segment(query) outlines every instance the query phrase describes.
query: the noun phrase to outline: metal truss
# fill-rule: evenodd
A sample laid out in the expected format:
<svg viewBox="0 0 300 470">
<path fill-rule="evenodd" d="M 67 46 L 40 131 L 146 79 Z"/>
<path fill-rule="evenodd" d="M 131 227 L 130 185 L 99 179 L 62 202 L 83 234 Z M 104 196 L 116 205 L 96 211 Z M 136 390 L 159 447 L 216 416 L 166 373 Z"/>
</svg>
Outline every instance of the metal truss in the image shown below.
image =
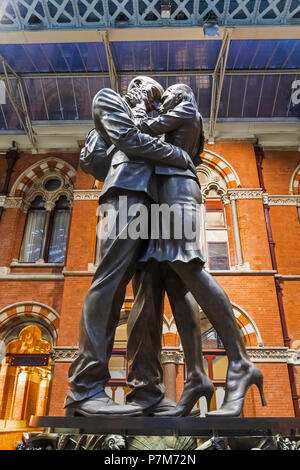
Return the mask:
<svg viewBox="0 0 300 470">
<path fill-rule="evenodd" d="M 213 75 L 212 89 L 211 98 L 211 104 L 210 117 L 209 130 L 208 143 L 214 143 L 214 135 L 221 97 L 228 55 L 231 37 L 232 30 L 227 30 L 226 28 L 222 44 L 216 64 Z"/>
<path fill-rule="evenodd" d="M 26 133 L 31 143 L 33 148 L 36 148 L 36 141 L 30 119 L 22 85 L 22 81 L 20 77 L 15 72 L 11 66 L 6 62 L 4 58 L 0 55 L 0 62 L 2 66 L 4 74 L 3 75 L 7 95 L 15 111 L 18 118 L 20 124 Z"/>
<path fill-rule="evenodd" d="M 118 76 L 114 62 L 112 53 L 111 52 L 109 40 L 109 36 L 107 31 L 106 31 L 102 33 L 102 39 L 104 43 L 105 47 L 106 55 L 108 66 L 109 76 L 110 78 L 111 88 L 117 92 L 119 92 L 119 80 Z"/>
<path fill-rule="evenodd" d="M 212 13 L 217 16 L 219 25 L 227 27 L 246 25 L 293 25 L 300 24 L 300 2 L 292 0 L 172 0 L 170 19 L 161 19 L 161 0 L 0 0 L 0 30 L 72 29 L 85 29 L 89 28 L 105 29 L 124 26 L 131 27 L 186 26 L 202 26 L 203 20 L 207 14 Z"/>
<path fill-rule="evenodd" d="M 121 71 L 115 72 L 118 79 L 121 77 L 141 75 L 165 77 L 180 76 L 188 77 L 197 76 L 214 76 L 214 70 L 210 69 L 206 69 L 204 70 L 186 70 L 182 71 L 178 70 L 147 70 Z M 34 73 L 19 73 L 18 76 L 21 79 L 51 79 L 74 78 L 72 79 L 81 78 L 106 78 L 111 76 L 108 72 L 52 72 L 48 73 L 40 72 Z M 296 75 L 294 76 L 300 75 L 300 68 L 295 69 L 242 69 L 230 70 L 228 69 L 224 71 L 224 76 L 249 76 L 272 75 Z M 7 75 L 8 79 L 14 80 L 14 75 Z M 0 80 L 4 79 L 5 75 L 0 73 Z"/>
</svg>

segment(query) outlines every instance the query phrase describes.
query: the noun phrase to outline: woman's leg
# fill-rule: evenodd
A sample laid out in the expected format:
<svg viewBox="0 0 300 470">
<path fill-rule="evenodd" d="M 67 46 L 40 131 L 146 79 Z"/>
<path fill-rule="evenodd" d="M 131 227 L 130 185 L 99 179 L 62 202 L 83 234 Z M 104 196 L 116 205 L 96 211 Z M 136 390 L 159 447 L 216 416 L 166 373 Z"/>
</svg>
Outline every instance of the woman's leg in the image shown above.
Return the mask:
<svg viewBox="0 0 300 470">
<path fill-rule="evenodd" d="M 228 297 L 224 290 L 210 274 L 202 268 L 201 264 L 197 261 L 193 261 L 188 263 L 179 262 L 169 263 L 174 270 L 188 287 L 222 340 L 224 346 L 228 357 L 228 367 L 226 381 L 226 388 L 224 401 L 220 410 L 213 411 L 207 415 L 216 416 L 239 416 L 242 410 L 245 396 L 249 387 L 254 384 L 259 388 L 262 404 L 266 405 L 265 399 L 263 393 L 263 378 L 261 372 L 248 358 L 245 346 L 233 313 L 232 307 Z"/>
<path fill-rule="evenodd" d="M 225 291 L 220 285 L 202 266 L 197 260 L 188 263 L 178 262 L 170 263 L 170 265 L 183 281 L 195 298 L 210 322 L 216 330 L 221 339 L 226 350 L 229 361 L 249 361 L 247 354 L 233 311 L 230 301 Z"/>
</svg>

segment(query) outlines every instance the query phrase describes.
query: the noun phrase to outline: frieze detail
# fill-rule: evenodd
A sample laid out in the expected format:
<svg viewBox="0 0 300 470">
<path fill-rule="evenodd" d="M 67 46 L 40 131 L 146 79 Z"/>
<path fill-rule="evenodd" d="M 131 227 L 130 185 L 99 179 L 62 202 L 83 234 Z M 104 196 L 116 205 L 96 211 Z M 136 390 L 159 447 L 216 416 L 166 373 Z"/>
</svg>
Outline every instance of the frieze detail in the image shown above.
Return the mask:
<svg viewBox="0 0 300 470">
<path fill-rule="evenodd" d="M 101 191 L 96 189 L 94 190 L 75 190 L 73 194 L 74 196 L 74 200 L 81 201 L 85 201 L 96 200 L 100 197 Z"/>
<path fill-rule="evenodd" d="M 252 361 L 256 363 L 261 362 L 268 363 L 279 362 L 297 365 L 300 365 L 300 350 L 290 350 L 287 348 L 280 348 L 252 347 L 248 347 L 247 350 L 248 355 Z M 54 347 L 54 351 L 52 353 L 52 358 L 54 362 L 73 362 L 78 356 L 78 347 Z M 181 350 L 169 349 L 163 349 L 161 357 L 163 364 L 167 363 L 184 364 L 184 355 Z"/>
<path fill-rule="evenodd" d="M 236 189 L 232 190 L 228 190 L 228 196 L 230 200 L 243 199 L 262 199 L 262 189 Z"/>
</svg>

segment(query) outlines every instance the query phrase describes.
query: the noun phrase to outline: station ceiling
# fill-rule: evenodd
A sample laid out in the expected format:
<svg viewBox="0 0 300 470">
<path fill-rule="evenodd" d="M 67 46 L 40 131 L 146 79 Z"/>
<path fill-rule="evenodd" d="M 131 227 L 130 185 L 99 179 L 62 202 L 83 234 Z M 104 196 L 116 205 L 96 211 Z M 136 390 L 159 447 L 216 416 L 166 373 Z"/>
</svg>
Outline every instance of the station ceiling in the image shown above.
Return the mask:
<svg viewBox="0 0 300 470">
<path fill-rule="evenodd" d="M 171 19 L 163 23 L 159 13 L 160 3 L 156 0 L 135 1 L 55 0 L 2 0 L 0 7 L 0 79 L 6 90 L 5 97 L 0 104 L 0 132 L 26 131 L 35 123 L 82 122 L 91 121 L 91 104 L 93 96 L 101 87 L 112 87 L 112 65 L 120 93 L 125 93 L 127 85 L 134 75 L 143 74 L 155 77 L 165 88 L 175 83 L 186 83 L 193 88 L 203 119 L 217 122 L 252 121 L 298 120 L 300 116 L 300 105 L 292 99 L 294 89 L 300 82 L 300 35 L 276 38 L 269 34 L 273 25 L 290 26 L 300 24 L 300 1 L 258 0 L 239 0 L 172 1 Z M 219 37 L 210 40 L 199 34 L 200 39 L 194 39 L 195 28 L 200 31 L 204 16 L 209 10 L 218 13 L 218 21 L 222 29 Z M 97 27 L 101 30 L 120 31 L 123 35 L 122 40 L 110 39 L 108 43 L 102 40 L 84 39 L 84 27 L 91 31 Z M 264 25 L 267 32 L 255 39 L 255 33 L 247 37 L 227 33 L 247 26 L 254 31 Z M 126 41 L 126 33 L 137 27 L 141 33 Z M 59 40 L 58 30 L 63 31 L 69 30 L 68 41 Z M 147 31 L 152 26 L 152 40 L 143 40 L 143 31 Z M 193 32 L 192 38 L 184 39 L 186 28 Z M 41 38 L 28 43 L 27 32 L 36 34 L 28 37 Z M 168 30 L 173 27 L 172 39 L 168 39 Z M 174 38 L 174 23 L 178 32 Z M 7 40 L 3 40 L 3 32 L 7 35 Z M 43 39 L 41 32 L 48 33 Z"/>
</svg>

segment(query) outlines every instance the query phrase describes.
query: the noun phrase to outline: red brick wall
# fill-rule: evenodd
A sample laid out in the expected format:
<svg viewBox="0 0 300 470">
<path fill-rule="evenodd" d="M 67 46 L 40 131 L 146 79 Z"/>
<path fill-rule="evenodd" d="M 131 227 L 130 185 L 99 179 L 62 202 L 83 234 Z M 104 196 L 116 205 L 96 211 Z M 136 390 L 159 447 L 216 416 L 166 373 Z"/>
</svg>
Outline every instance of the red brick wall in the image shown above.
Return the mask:
<svg viewBox="0 0 300 470">
<path fill-rule="evenodd" d="M 286 364 L 276 363 L 271 363 L 267 364 L 259 363 L 257 365 L 263 374 L 264 378 L 264 392 L 267 403 L 266 407 L 261 406 L 260 396 L 258 390 L 254 385 L 249 390 L 246 397 L 244 409 L 244 417 L 293 417 L 294 413 L 287 368 Z"/>
<path fill-rule="evenodd" d="M 265 151 L 262 165 L 263 169 L 264 183 L 268 194 L 289 194 L 289 186 L 292 175 L 297 166 L 300 164 L 300 152 L 294 151 Z"/>
<path fill-rule="evenodd" d="M 61 314 L 59 329 L 58 345 L 75 346 L 78 341 L 78 325 L 84 298 L 92 280 L 92 276 L 81 276 L 71 275 L 70 271 L 87 271 L 89 263 L 94 263 L 97 217 L 97 201 L 74 201 L 69 236 L 69 240 L 65 270 L 69 273 L 63 281 L 10 281 L 0 280 L 0 310 L 10 304 L 27 300 L 41 302 L 53 308 Z M 229 275 L 216 277 L 228 294 L 232 302 L 238 305 L 250 315 L 260 331 L 264 345 L 282 347 L 283 341 L 273 276 L 263 275 Z M 237 200 L 237 209 L 244 262 L 249 262 L 251 270 L 271 270 L 271 263 L 262 202 L 259 198 L 248 200 Z M 266 395 L 269 405 L 266 409 L 261 407 L 257 390 L 249 390 L 244 413 L 248 416 L 293 416 L 293 410 L 286 364 L 276 363 L 258 364 L 264 374 Z M 299 244 L 299 222 L 296 207 L 280 206 L 271 206 L 270 215 L 279 273 L 300 275 Z M 220 155 L 232 165 L 239 177 L 243 188 L 259 188 L 259 184 L 253 145 L 246 143 L 221 143 L 214 145 L 206 145 L 208 149 Z M 263 163 L 263 173 L 266 189 L 269 194 L 288 194 L 290 181 L 293 171 L 299 163 L 299 152 L 272 152 L 266 151 Z M 0 266 L 10 266 L 12 259 L 18 257 L 25 224 L 25 215 L 17 209 L 6 209 L 0 224 Z M 283 289 L 283 299 L 288 329 L 292 347 L 300 348 L 300 323 L 298 318 L 300 283 L 296 281 L 285 281 L 281 284 Z M 63 414 L 62 405 L 67 389 L 67 374 L 70 363 L 57 363 L 55 367 L 50 402 L 50 411 L 52 415 Z M 70 154 L 53 153 L 50 155 L 64 160 L 77 169 L 75 189 L 92 189 L 94 182 L 93 178 L 81 171 L 78 164 L 79 158 L 78 153 Z M 17 162 L 12 177 L 10 187 L 21 173 L 31 165 L 49 156 L 48 154 L 35 155 L 23 153 Z M 230 205 L 226 205 L 226 213 L 230 250 L 231 264 L 235 265 L 236 261 L 231 210 Z M 61 272 L 61 268 L 20 268 L 12 268 L 13 273 Z M 176 398 L 179 399 L 183 384 L 183 367 L 179 365 L 177 369 Z M 6 166 L 5 158 L 0 158 L 0 172 L 2 179 Z M 300 394 L 299 366 L 294 367 L 297 386 Z M 174 334 L 165 338 L 169 345 L 174 344 Z M 168 302 L 166 302 L 166 314 L 170 318 L 171 313 Z M 127 290 L 127 295 L 133 295 L 130 284 Z"/>
</svg>

